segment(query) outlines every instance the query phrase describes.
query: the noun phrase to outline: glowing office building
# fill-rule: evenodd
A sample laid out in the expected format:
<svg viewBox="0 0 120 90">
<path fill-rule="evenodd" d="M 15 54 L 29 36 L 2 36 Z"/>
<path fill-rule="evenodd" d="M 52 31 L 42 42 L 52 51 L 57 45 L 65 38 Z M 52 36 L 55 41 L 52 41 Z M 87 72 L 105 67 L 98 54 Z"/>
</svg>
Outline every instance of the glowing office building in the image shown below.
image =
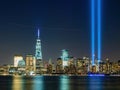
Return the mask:
<svg viewBox="0 0 120 90">
<path fill-rule="evenodd" d="M 36 61 L 34 56 L 32 55 L 26 55 L 26 70 L 29 71 L 36 71 Z"/>
<path fill-rule="evenodd" d="M 34 64 L 34 59 L 33 55 L 26 55 L 26 66 L 33 66 Z"/>
<path fill-rule="evenodd" d="M 69 58 L 68 51 L 64 49 L 63 51 L 62 49 L 62 54 L 61 58 L 63 62 L 61 63 L 63 63 L 63 67 L 68 66 L 68 62 Z"/>
<path fill-rule="evenodd" d="M 21 61 L 22 62 L 24 63 L 21 64 L 26 64 L 23 62 L 23 57 L 18 55 L 17 55 L 15 56 L 14 57 L 14 67 L 18 67 Z"/>
</svg>

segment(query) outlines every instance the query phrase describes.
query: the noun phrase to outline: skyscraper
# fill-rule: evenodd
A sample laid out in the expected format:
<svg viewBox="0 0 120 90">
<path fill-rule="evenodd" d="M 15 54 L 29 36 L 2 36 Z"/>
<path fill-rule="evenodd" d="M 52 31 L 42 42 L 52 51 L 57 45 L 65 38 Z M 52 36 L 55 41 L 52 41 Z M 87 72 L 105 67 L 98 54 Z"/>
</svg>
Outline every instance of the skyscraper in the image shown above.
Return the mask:
<svg viewBox="0 0 120 90">
<path fill-rule="evenodd" d="M 43 67 L 42 58 L 42 53 L 41 46 L 40 33 L 40 32 L 38 28 L 38 34 L 37 32 L 38 35 L 36 43 L 36 47 L 35 54 L 36 63 L 36 67 L 39 68 Z"/>
<path fill-rule="evenodd" d="M 40 33 L 39 28 L 38 30 L 38 35 L 36 45 L 35 56 L 36 60 L 42 60 L 42 53 L 41 46 Z"/>
<path fill-rule="evenodd" d="M 62 50 L 62 54 L 61 58 L 63 61 L 63 68 L 66 66 L 68 66 L 68 60 L 69 58 L 68 51 L 64 49 Z"/>
</svg>

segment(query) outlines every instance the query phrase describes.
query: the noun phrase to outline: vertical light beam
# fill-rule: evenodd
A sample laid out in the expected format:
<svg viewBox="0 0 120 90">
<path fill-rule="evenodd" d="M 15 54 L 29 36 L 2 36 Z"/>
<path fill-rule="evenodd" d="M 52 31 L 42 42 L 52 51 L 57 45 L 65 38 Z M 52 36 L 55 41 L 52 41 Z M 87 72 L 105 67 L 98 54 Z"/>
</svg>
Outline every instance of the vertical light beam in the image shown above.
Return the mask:
<svg viewBox="0 0 120 90">
<path fill-rule="evenodd" d="M 97 7 L 98 5 L 97 9 L 98 13 L 97 12 L 98 24 L 97 22 L 98 26 L 98 62 L 100 62 L 101 58 L 101 0 L 98 0 L 98 2 Z"/>
<path fill-rule="evenodd" d="M 92 50 L 92 65 L 94 65 L 94 61 L 95 47 L 95 1 L 93 0 L 91 0 L 91 36 L 92 34 L 91 38 L 92 40 L 90 41 L 92 41 L 91 43 L 92 45 L 91 44 L 92 48 L 91 46 Z"/>
</svg>

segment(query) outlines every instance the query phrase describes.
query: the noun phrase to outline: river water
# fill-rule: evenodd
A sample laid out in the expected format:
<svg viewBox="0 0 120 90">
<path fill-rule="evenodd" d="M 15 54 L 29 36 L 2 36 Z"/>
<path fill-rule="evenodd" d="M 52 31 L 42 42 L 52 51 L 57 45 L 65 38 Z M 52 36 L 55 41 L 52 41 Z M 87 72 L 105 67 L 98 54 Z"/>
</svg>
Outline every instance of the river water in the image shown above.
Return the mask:
<svg viewBox="0 0 120 90">
<path fill-rule="evenodd" d="M 120 90 L 120 77 L 110 76 L 35 76 L 31 77 L 25 76 L 0 76 L 0 90 Z"/>
</svg>

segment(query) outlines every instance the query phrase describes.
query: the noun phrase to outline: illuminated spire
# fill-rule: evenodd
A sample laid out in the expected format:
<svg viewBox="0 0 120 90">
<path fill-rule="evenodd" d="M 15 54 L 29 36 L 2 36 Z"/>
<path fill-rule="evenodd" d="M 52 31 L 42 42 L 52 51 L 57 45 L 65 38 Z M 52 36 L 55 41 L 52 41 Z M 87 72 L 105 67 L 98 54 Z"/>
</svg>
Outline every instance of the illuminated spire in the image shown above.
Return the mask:
<svg viewBox="0 0 120 90">
<path fill-rule="evenodd" d="M 40 38 L 40 31 L 38 27 L 38 38 Z"/>
</svg>

